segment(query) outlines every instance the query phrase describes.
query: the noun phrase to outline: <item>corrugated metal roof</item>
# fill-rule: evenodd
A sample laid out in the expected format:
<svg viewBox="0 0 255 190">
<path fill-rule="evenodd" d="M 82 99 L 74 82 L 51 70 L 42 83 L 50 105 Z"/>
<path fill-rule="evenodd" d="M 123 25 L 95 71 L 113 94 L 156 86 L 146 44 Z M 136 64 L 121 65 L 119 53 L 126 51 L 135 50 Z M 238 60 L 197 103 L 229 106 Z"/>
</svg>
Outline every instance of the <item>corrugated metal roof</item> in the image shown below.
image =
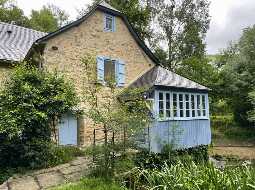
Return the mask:
<svg viewBox="0 0 255 190">
<path fill-rule="evenodd" d="M 45 33 L 37 31 L 23 27 L 15 25 L 2 22 L 0 22 L 0 60 L 15 61 L 22 61 L 25 57 L 30 49 L 33 43 L 38 39 L 46 35 L 48 33 Z"/>
<path fill-rule="evenodd" d="M 203 90 L 210 90 L 210 89 L 204 86 L 186 78 L 160 66 L 155 66 L 143 75 L 130 85 L 130 87 L 142 87 L 149 88 L 155 86 L 162 86 L 178 88 L 192 89 Z"/>
</svg>

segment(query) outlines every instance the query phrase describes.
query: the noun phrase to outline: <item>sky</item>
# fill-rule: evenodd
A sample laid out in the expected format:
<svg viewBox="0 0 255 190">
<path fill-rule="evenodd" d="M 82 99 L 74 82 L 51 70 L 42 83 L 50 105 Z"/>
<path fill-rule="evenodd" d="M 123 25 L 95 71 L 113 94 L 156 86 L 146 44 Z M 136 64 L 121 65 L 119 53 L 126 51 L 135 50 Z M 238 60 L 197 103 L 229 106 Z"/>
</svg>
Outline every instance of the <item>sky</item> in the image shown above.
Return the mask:
<svg viewBox="0 0 255 190">
<path fill-rule="evenodd" d="M 207 54 L 214 54 L 218 53 L 221 49 L 226 48 L 231 41 L 237 41 L 239 38 L 244 28 L 255 24 L 255 0 L 211 0 L 210 12 L 211 18 L 210 28 L 207 34 L 206 40 L 207 46 Z M 82 9 L 92 2 L 92 0 L 16 0 L 18 6 L 22 8 L 27 16 L 29 15 L 32 9 L 39 10 L 43 5 L 52 4 L 56 5 L 67 12 L 70 16 L 70 20 L 75 20 L 78 14 L 78 10 Z"/>
</svg>

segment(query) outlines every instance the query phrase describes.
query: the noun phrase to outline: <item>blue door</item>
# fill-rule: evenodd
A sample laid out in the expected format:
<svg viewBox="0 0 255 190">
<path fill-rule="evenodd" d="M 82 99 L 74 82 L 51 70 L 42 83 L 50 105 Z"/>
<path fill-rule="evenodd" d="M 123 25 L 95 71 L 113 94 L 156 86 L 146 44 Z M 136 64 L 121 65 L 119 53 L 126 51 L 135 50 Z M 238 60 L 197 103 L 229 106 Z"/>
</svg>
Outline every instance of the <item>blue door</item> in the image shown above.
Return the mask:
<svg viewBox="0 0 255 190">
<path fill-rule="evenodd" d="M 62 145 L 77 145 L 77 119 L 74 115 L 70 114 L 66 114 L 64 115 L 63 115 L 59 123 L 58 132 L 59 130 L 59 144 Z"/>
</svg>

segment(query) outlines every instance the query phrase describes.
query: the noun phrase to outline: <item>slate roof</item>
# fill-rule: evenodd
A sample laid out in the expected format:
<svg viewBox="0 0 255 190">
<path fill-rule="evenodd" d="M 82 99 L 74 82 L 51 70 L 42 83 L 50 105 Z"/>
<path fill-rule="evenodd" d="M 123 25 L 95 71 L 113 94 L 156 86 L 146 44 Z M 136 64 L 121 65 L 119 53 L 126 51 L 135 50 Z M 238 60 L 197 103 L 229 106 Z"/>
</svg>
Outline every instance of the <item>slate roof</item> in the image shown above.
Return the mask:
<svg viewBox="0 0 255 190">
<path fill-rule="evenodd" d="M 0 22 L 0 60 L 11 61 L 22 61 L 25 57 L 35 41 L 40 38 L 46 35 L 46 33 L 41 32 L 30 29 L 12 24 L 4 23 L 5 22 Z"/>
<path fill-rule="evenodd" d="M 202 85 L 190 80 L 171 71 L 160 66 L 155 66 L 139 78 L 128 87 L 141 87 L 150 88 L 154 86 L 161 86 L 177 88 L 193 89 L 200 90 L 206 90 L 206 91 L 210 90 L 210 89 Z"/>
</svg>

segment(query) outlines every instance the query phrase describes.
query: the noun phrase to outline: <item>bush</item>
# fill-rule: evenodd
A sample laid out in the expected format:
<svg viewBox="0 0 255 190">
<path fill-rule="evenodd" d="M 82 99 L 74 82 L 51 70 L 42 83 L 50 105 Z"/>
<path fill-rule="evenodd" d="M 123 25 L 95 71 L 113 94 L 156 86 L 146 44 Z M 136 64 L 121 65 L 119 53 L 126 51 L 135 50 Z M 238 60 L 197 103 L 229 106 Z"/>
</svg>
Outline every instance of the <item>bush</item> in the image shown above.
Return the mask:
<svg viewBox="0 0 255 190">
<path fill-rule="evenodd" d="M 171 164 L 175 164 L 179 162 L 181 160 L 193 160 L 197 163 L 203 163 L 208 161 L 208 146 L 204 145 L 192 148 L 180 150 L 172 150 L 167 147 L 165 147 L 162 153 L 151 153 L 147 151 L 143 151 L 137 154 L 135 158 L 135 162 L 137 166 L 144 168 L 150 169 L 157 168 L 161 168 L 166 164 L 164 163 Z"/>
<path fill-rule="evenodd" d="M 225 129 L 230 128 L 236 126 L 236 123 L 235 123 L 233 115 L 222 115 L 224 116 L 219 115 L 217 116 L 211 116 L 211 122 L 212 128 L 221 128 Z"/>
<path fill-rule="evenodd" d="M 77 105 L 78 101 L 75 91 L 72 85 L 64 80 L 64 76 L 62 76 L 57 73 L 52 73 L 39 69 L 28 64 L 22 64 L 14 69 L 0 93 L 0 163 L 5 163 L 5 167 L 13 168 L 17 167 L 40 168 L 48 166 L 57 159 L 53 158 L 55 149 L 51 143 L 51 134 L 54 128 L 53 123 L 56 123 L 56 118 L 69 111 L 72 111 L 72 108 Z"/>
</svg>

